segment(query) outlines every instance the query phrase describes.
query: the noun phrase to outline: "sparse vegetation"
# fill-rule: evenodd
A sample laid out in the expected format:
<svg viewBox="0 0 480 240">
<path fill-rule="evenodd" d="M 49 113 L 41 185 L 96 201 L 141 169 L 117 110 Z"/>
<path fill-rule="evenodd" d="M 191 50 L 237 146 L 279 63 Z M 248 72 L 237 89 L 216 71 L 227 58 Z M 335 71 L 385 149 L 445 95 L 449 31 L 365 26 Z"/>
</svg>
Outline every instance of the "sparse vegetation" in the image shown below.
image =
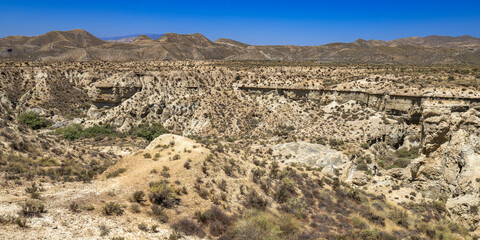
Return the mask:
<svg viewBox="0 0 480 240">
<path fill-rule="evenodd" d="M 34 112 L 24 112 L 18 116 L 18 120 L 23 124 L 29 127 L 34 130 L 36 130 L 47 127 L 49 123 L 48 122 L 45 118 L 40 117 L 39 114 L 38 114 Z"/>
<path fill-rule="evenodd" d="M 299 223 L 290 218 L 286 222 L 285 215 L 284 217 L 277 217 L 270 213 L 254 211 L 250 211 L 243 216 L 234 226 L 234 233 L 235 239 L 257 239 L 261 240 L 282 239 L 286 239 L 296 235 L 300 229 Z M 282 218 L 283 222 L 280 221 L 280 218 Z M 287 223 L 288 225 L 284 224 Z"/>
<path fill-rule="evenodd" d="M 143 191 L 139 190 L 139 191 L 134 192 L 133 197 L 134 201 L 138 203 L 141 203 L 145 201 L 145 193 Z"/>
<path fill-rule="evenodd" d="M 126 172 L 126 168 L 120 168 L 116 170 L 107 174 L 106 177 L 107 179 L 117 177 L 122 174 Z"/>
<path fill-rule="evenodd" d="M 101 126 L 95 125 L 91 127 L 85 128 L 80 124 L 75 124 L 62 128 L 57 129 L 53 132 L 68 140 L 72 141 L 83 138 L 103 138 L 109 136 L 118 136 L 118 133 L 114 129 L 109 126 Z"/>
<path fill-rule="evenodd" d="M 102 211 L 104 214 L 108 216 L 115 215 L 119 216 L 123 214 L 124 212 L 124 207 L 119 204 L 115 202 L 108 202 L 103 206 Z"/>
<path fill-rule="evenodd" d="M 72 212 L 76 213 L 81 212 L 80 205 L 78 202 L 74 201 L 70 203 L 69 208 Z"/>
<path fill-rule="evenodd" d="M 36 200 L 30 199 L 28 200 L 27 200 L 21 204 L 21 214 L 26 217 L 30 217 L 35 216 L 39 217 L 41 214 L 46 212 L 46 210 L 44 204 L 44 203 L 39 200 Z"/>
<path fill-rule="evenodd" d="M 191 220 L 190 219 L 182 218 L 172 225 L 172 228 L 176 231 L 181 232 L 186 235 L 195 235 L 200 237 L 204 237 L 205 235 L 204 231 L 203 230 L 198 224 Z"/>
<path fill-rule="evenodd" d="M 175 205 L 178 201 L 175 187 L 164 180 L 156 182 L 154 182 L 150 183 L 150 189 L 149 198 L 152 203 L 160 205 L 166 207 L 171 207 Z"/>
<path fill-rule="evenodd" d="M 28 130 L 49 127 L 48 121 L 38 115 L 22 120 L 16 112 L 0 113 L 0 168 L 6 200 L 22 206 L 18 216 L 0 216 L 0 225 L 16 224 L 20 227 L 35 226 L 27 232 L 37 232 L 38 216 L 61 223 L 65 214 L 87 219 L 100 213 L 109 216 L 108 227 L 99 223 L 103 217 L 92 220 L 104 238 L 121 239 L 110 220 L 116 219 L 126 237 L 135 236 L 150 237 L 168 225 L 173 229 L 170 239 L 179 239 L 186 235 L 218 239 L 470 239 L 469 234 L 479 224 L 468 222 L 466 226 L 452 220 L 459 218 L 459 213 L 474 217 L 478 215 L 478 203 L 467 203 L 459 208 L 447 208 L 448 198 L 465 195 L 465 190 L 479 185 L 480 177 L 452 184 L 442 181 L 441 174 L 451 171 L 460 178 L 471 162 L 467 155 L 476 152 L 474 143 L 465 144 L 472 152 L 459 147 L 450 152 L 448 143 L 441 146 L 442 152 L 428 156 L 428 130 L 437 131 L 442 124 L 433 123 L 430 130 L 424 123 L 431 114 L 438 121 L 452 117 L 471 116 L 472 124 L 465 128 L 462 121 L 456 122 L 461 130 L 461 139 L 452 131 L 433 136 L 440 142 L 451 138 L 449 145 L 467 142 L 478 109 L 469 105 L 468 99 L 459 104 L 452 93 L 477 96 L 477 90 L 466 86 L 477 86 L 480 71 L 467 66 L 402 66 L 325 64 L 313 62 L 240 61 L 187 63 L 183 62 L 120 63 L 123 72 L 110 71 L 108 62 L 96 62 L 103 75 L 88 73 L 93 80 L 83 78 L 81 72 L 74 73 L 89 89 L 82 91 L 82 104 L 68 103 L 72 114 L 63 113 L 63 109 L 47 102 L 40 107 L 43 116 L 56 121 L 52 128 L 39 131 Z M 142 94 L 152 94 L 144 104 L 132 97 L 133 104 L 105 105 L 90 109 L 90 100 L 97 80 L 110 81 L 113 75 L 120 86 L 133 86 L 144 72 L 149 76 L 142 79 Z M 412 94 L 411 88 L 424 89 L 434 95 L 453 96 L 454 109 L 445 101 L 430 99 L 427 103 Z M 162 126 L 151 121 L 163 121 L 170 132 L 182 135 L 194 133 L 195 144 L 181 136 L 165 137 L 153 149 L 143 150 L 148 143 L 168 131 Z M 396 108 L 394 99 L 404 99 L 413 102 L 408 114 Z M 29 64 L 30 72 L 47 63 L 18 62 L 18 70 Z M 439 192 L 429 184 L 431 172 L 442 188 Z M 114 164 L 101 179 L 85 184 Z M 62 214 L 45 214 L 46 208 L 63 210 Z M 437 118 L 437 107 L 451 114 Z M 74 80 L 63 85 L 73 84 L 71 91 L 81 87 Z M 9 78 L 9 68 L 5 68 L 2 80 Z M 387 180 L 387 188 L 371 188 L 376 184 L 383 185 Z M 86 188 L 101 190 L 98 196 Z M 406 168 L 413 161 L 407 172 L 391 168 Z M 400 51 L 396 49 L 379 48 L 379 51 Z M 136 91 L 136 87 L 113 92 Z M 410 190 L 426 187 L 432 191 Z M 54 89 L 57 83 L 52 80 L 50 88 Z M 227 92 L 222 86 L 235 87 Z M 413 177 L 418 166 L 419 178 Z M 432 104 L 427 115 L 421 115 Z M 63 127 L 72 122 L 84 122 Z M 311 146 L 317 142 L 324 146 Z M 348 91 L 355 91 L 353 98 Z M 368 101 L 362 100 L 364 93 Z"/>
<path fill-rule="evenodd" d="M 130 135 L 143 138 L 147 140 L 147 141 L 151 141 L 159 136 L 168 132 L 161 124 L 143 124 L 131 129 L 129 132 Z"/>
</svg>

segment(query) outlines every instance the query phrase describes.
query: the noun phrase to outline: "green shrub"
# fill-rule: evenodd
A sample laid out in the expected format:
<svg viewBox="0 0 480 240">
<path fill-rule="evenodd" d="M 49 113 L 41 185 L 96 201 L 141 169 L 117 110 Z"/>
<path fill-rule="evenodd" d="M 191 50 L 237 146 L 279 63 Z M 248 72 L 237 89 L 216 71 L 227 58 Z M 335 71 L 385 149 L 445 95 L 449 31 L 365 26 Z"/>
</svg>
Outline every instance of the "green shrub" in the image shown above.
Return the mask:
<svg viewBox="0 0 480 240">
<path fill-rule="evenodd" d="M 152 213 L 157 219 L 159 221 L 163 223 L 167 223 L 169 220 L 169 218 L 166 212 L 164 207 L 157 205 L 152 205 L 151 208 Z"/>
<path fill-rule="evenodd" d="M 79 124 L 75 124 L 66 127 L 55 130 L 55 132 L 53 133 L 60 135 L 64 138 L 71 141 L 81 138 L 83 134 L 82 135 L 83 130 L 83 126 Z"/>
<path fill-rule="evenodd" d="M 295 182 L 289 178 L 288 177 L 284 177 L 286 178 L 283 178 L 276 192 L 275 191 L 274 198 L 275 198 L 277 202 L 282 203 L 286 202 L 295 192 Z"/>
<path fill-rule="evenodd" d="M 436 200 L 432 202 L 432 207 L 439 213 L 447 212 L 446 211 L 446 202 L 444 201 L 438 200 Z"/>
<path fill-rule="evenodd" d="M 139 213 L 141 212 L 140 205 L 136 203 L 135 203 L 131 205 L 130 208 L 133 213 Z"/>
<path fill-rule="evenodd" d="M 82 138 L 99 138 L 107 136 L 117 136 L 118 134 L 114 129 L 109 126 L 101 126 L 95 125 L 91 127 L 87 128 L 80 124 L 74 124 L 63 128 L 55 129 L 54 134 L 60 135 L 64 138 L 71 141 L 76 140 Z"/>
<path fill-rule="evenodd" d="M 149 199 L 152 203 L 160 205 L 166 207 L 170 207 L 176 204 L 178 201 L 176 194 L 176 190 L 175 190 L 174 186 L 163 180 L 162 181 L 154 182 L 150 183 L 150 190 Z"/>
<path fill-rule="evenodd" d="M 24 112 L 18 116 L 18 120 L 23 124 L 24 124 L 32 129 L 36 130 L 39 129 L 44 128 L 48 126 L 48 123 L 46 119 L 39 116 L 37 113 L 33 112 Z"/>
<path fill-rule="evenodd" d="M 81 211 L 80 208 L 80 204 L 78 202 L 74 201 L 70 203 L 69 208 L 72 212 L 77 213 Z"/>
<path fill-rule="evenodd" d="M 111 229 L 109 228 L 111 227 L 109 227 L 104 224 L 101 224 L 97 227 L 99 227 L 100 233 L 101 236 L 105 236 L 109 234 Z"/>
<path fill-rule="evenodd" d="M 134 192 L 133 197 L 134 201 L 138 203 L 141 203 L 146 200 L 143 198 L 145 197 L 145 193 L 144 192 L 140 190 L 141 191 L 138 191 Z"/>
<path fill-rule="evenodd" d="M 246 201 L 245 199 L 244 205 L 247 207 L 256 209 L 261 210 L 265 210 L 268 204 L 268 201 L 260 196 L 256 191 L 252 189 L 246 196 Z"/>
<path fill-rule="evenodd" d="M 40 194 L 39 189 L 36 184 L 37 183 L 33 183 L 31 187 L 27 187 L 25 190 L 26 192 L 30 194 L 31 198 L 38 199 L 40 198 Z"/>
<path fill-rule="evenodd" d="M 363 163 L 361 163 L 357 165 L 357 170 L 360 171 L 368 171 L 368 167 L 367 164 L 366 164 L 362 162 Z"/>
<path fill-rule="evenodd" d="M 150 142 L 159 136 L 168 132 L 161 124 L 152 124 L 150 125 L 146 124 L 142 124 L 137 127 L 133 128 L 129 131 L 130 135 L 141 137 L 145 139 Z"/>
<path fill-rule="evenodd" d="M 396 159 L 393 163 L 393 164 L 388 167 L 388 169 L 395 168 L 404 168 L 408 166 L 409 163 L 410 165 L 410 160 L 408 159 L 398 158 L 400 159 Z"/>
<path fill-rule="evenodd" d="M 395 208 L 389 215 L 390 219 L 399 225 L 404 226 L 402 227 L 408 228 L 409 225 L 408 220 L 408 214 L 406 211 Z"/>
<path fill-rule="evenodd" d="M 58 166 L 59 164 L 58 160 L 55 159 L 51 157 L 43 157 L 38 160 L 38 164 L 43 167 L 47 167 Z"/>
<path fill-rule="evenodd" d="M 138 228 L 143 231 L 148 231 L 148 229 L 149 229 L 147 224 L 143 223 L 139 223 L 141 224 L 138 224 Z"/>
<path fill-rule="evenodd" d="M 334 139 L 333 138 L 329 140 L 329 144 L 333 147 L 340 146 L 344 144 L 344 142 L 345 141 L 341 140 Z"/>
<path fill-rule="evenodd" d="M 400 158 L 410 158 L 412 156 L 411 152 L 406 149 L 407 148 L 401 147 L 403 148 L 399 148 L 396 152 L 396 155 Z"/>
<path fill-rule="evenodd" d="M 14 220 L 14 221 L 18 226 L 22 228 L 26 228 L 27 226 L 27 222 L 26 218 L 22 217 L 16 217 Z"/>
<path fill-rule="evenodd" d="M 301 224 L 296 218 L 289 214 L 282 214 L 276 217 L 278 226 L 279 225 L 280 229 L 282 232 L 282 239 L 299 239 L 296 237 L 300 231 L 301 227 Z"/>
<path fill-rule="evenodd" d="M 116 133 L 116 131 L 112 128 L 109 126 L 102 126 L 94 125 L 94 126 L 87 128 L 83 130 L 83 137 L 86 138 L 93 138 L 99 136 L 103 136 L 112 135 Z"/>
<path fill-rule="evenodd" d="M 124 209 L 122 206 L 115 202 L 109 202 L 105 204 L 102 210 L 104 214 L 108 216 L 113 215 L 117 215 L 119 216 L 123 214 L 124 210 Z"/>
</svg>

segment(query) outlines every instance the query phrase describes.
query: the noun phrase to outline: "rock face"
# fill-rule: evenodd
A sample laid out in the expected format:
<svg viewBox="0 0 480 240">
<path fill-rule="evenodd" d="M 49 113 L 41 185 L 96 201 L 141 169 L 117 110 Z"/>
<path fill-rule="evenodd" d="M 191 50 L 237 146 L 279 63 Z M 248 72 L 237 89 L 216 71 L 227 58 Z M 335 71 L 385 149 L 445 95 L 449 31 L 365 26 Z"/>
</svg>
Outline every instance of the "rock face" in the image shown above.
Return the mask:
<svg viewBox="0 0 480 240">
<path fill-rule="evenodd" d="M 275 156 L 287 163 L 301 163 L 316 167 L 325 168 L 330 169 L 332 172 L 336 169 L 341 167 L 347 163 L 348 159 L 346 155 L 341 152 L 320 144 L 315 144 L 304 142 L 290 142 L 292 143 L 279 144 L 272 147 L 273 152 L 273 156 Z"/>
<path fill-rule="evenodd" d="M 427 156 L 436 150 L 444 143 L 448 140 L 449 136 L 448 135 L 450 130 L 451 120 L 450 116 L 451 110 L 446 106 L 440 106 L 437 104 L 433 104 L 427 107 L 423 112 L 422 129 L 422 139 L 423 151 Z"/>
<path fill-rule="evenodd" d="M 142 89 L 141 83 L 138 78 L 135 74 L 131 73 L 126 75 L 120 76 L 117 75 L 103 81 L 95 84 L 93 89 L 92 98 L 93 102 L 97 108 L 109 107 L 113 107 L 118 106 L 122 102 L 127 99 L 131 97 Z M 137 81 L 133 80 L 136 79 Z"/>
<path fill-rule="evenodd" d="M 422 130 L 422 140 L 423 150 L 426 156 L 424 160 L 412 162 L 402 175 L 411 178 L 412 182 L 404 181 L 405 185 L 414 187 L 425 195 L 433 199 L 447 199 L 446 205 L 449 211 L 455 215 L 458 220 L 464 221 L 472 226 L 477 226 L 480 218 L 476 210 L 479 206 L 480 170 L 480 112 L 474 109 L 463 112 L 455 112 L 456 107 L 446 104 L 441 106 L 431 103 L 424 111 Z"/>
</svg>

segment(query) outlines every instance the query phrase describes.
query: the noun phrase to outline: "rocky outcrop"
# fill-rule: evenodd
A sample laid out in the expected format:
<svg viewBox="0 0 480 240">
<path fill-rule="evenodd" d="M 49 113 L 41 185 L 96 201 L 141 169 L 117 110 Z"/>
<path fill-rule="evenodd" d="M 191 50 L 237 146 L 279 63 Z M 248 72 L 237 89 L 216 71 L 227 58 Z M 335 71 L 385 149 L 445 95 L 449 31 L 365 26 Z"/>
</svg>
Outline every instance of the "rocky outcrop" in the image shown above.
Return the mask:
<svg viewBox="0 0 480 240">
<path fill-rule="evenodd" d="M 432 102 L 424 105 L 425 109 L 422 122 L 422 143 L 424 156 L 414 161 L 399 175 L 403 177 L 405 185 L 415 188 L 430 199 L 443 199 L 446 203 L 447 208 L 454 218 L 460 221 L 464 221 L 474 228 L 478 227 L 480 219 L 476 209 L 479 205 L 480 191 L 480 112 L 474 109 L 463 112 L 451 111 L 456 108 L 446 103 Z"/>
<path fill-rule="evenodd" d="M 118 106 L 122 102 L 127 99 L 133 96 L 133 95 L 138 92 L 143 88 L 139 85 L 133 84 L 133 86 L 122 86 L 118 84 L 110 82 L 104 83 L 99 83 L 95 85 L 95 95 L 92 101 L 97 108 L 110 107 Z"/>
<path fill-rule="evenodd" d="M 273 156 L 279 157 L 283 161 L 287 163 L 302 163 L 317 167 L 323 168 L 328 167 L 335 168 L 340 166 L 346 163 L 348 159 L 346 155 L 341 152 L 320 144 L 316 144 L 305 142 L 291 142 L 289 143 L 279 144 L 272 147 L 273 152 Z"/>
<path fill-rule="evenodd" d="M 446 111 L 450 111 L 459 112 L 468 110 L 470 106 L 480 104 L 480 96 L 461 95 L 453 96 L 449 94 L 405 94 L 382 92 L 384 93 L 367 91 L 324 88 L 308 89 L 304 88 L 288 87 L 267 87 L 245 86 L 238 86 L 239 89 L 247 91 L 274 92 L 297 100 L 306 99 L 317 100 L 325 104 L 334 101 L 344 103 L 353 100 L 364 104 L 379 111 L 385 111 L 387 114 L 401 117 L 405 122 L 419 124 L 423 113 L 436 114 L 428 106 L 424 107 L 425 104 L 429 105 L 433 102 L 437 102 L 436 106 L 438 106 Z M 433 118 L 426 121 L 439 121 Z M 427 108 L 427 112 L 423 111 L 423 108 Z"/>
</svg>

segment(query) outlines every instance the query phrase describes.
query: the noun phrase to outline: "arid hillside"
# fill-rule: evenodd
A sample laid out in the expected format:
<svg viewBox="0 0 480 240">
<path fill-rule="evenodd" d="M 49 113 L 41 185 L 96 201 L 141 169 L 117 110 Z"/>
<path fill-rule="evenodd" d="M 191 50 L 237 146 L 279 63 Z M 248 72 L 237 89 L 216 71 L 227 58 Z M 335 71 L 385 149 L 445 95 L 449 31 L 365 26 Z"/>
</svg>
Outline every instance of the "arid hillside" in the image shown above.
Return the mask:
<svg viewBox="0 0 480 240">
<path fill-rule="evenodd" d="M 61 238 L 72 239 L 476 239 L 480 234 L 478 208 L 480 204 L 479 134 L 480 114 L 480 68 L 475 65 L 449 65 L 427 66 L 412 65 L 332 64 L 314 62 L 256 61 L 156 61 L 122 62 L 88 61 L 77 62 L 3 61 L 0 67 L 0 238 L 11 239 Z M 154 43 L 176 59 L 175 46 L 195 47 L 188 54 L 203 56 L 216 53 L 220 44 L 233 52 L 252 47 L 227 39 L 212 42 L 199 34 L 189 35 L 166 34 L 156 41 L 143 35 L 128 45 L 109 45 L 139 48 Z M 70 44 L 96 43 L 87 35 L 74 35 L 62 35 Z M 434 37 L 423 40 L 438 48 L 438 42 L 452 40 Z M 464 37 L 471 44 L 475 39 Z"/>
</svg>

